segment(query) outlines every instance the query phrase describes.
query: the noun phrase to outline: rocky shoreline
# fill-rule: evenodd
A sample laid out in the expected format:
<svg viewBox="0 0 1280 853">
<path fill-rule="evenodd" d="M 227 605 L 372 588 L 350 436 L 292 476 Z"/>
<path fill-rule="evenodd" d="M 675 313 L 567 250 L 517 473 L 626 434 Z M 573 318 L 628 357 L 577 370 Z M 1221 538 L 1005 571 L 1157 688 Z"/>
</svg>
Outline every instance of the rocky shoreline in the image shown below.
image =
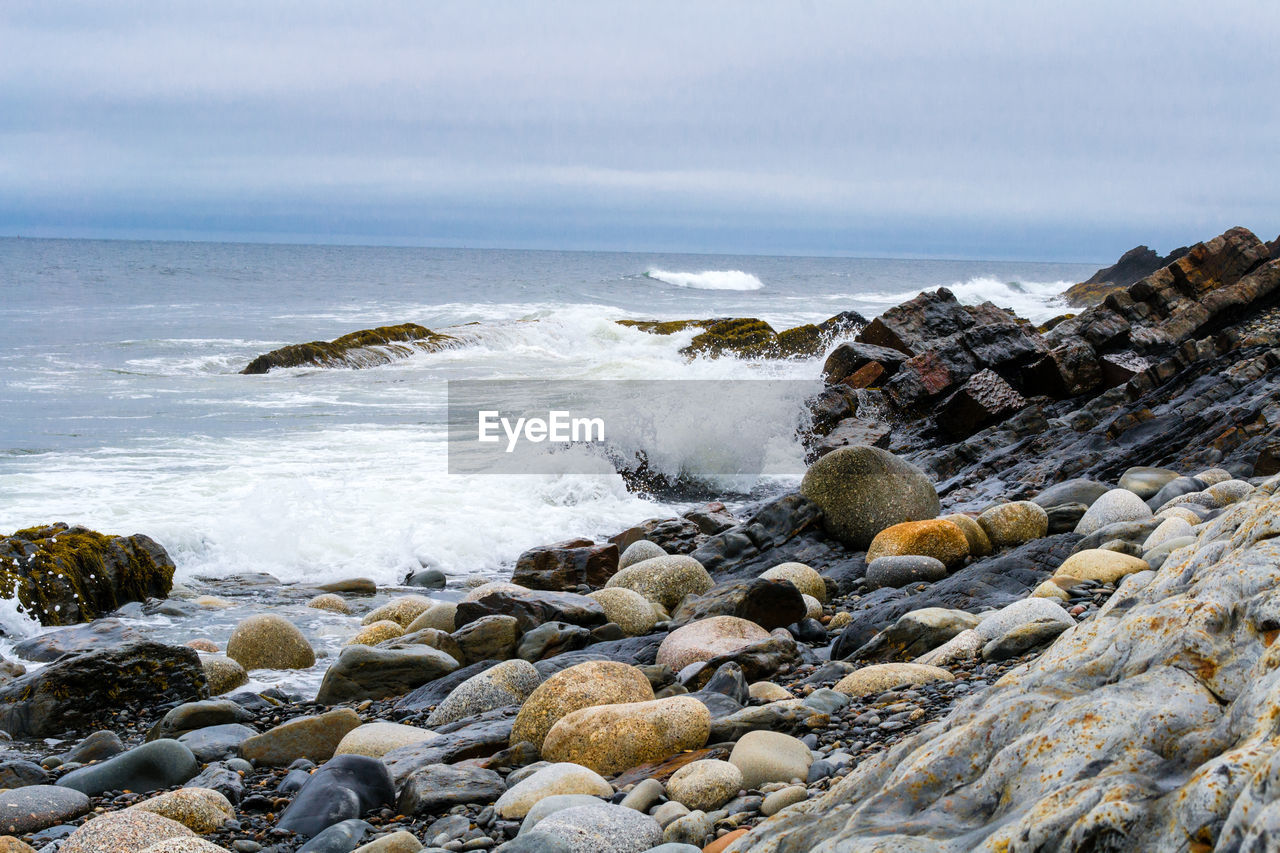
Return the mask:
<svg viewBox="0 0 1280 853">
<path fill-rule="evenodd" d="M 1241 850 L 1270 849 L 1274 804 L 1277 585 L 1280 567 L 1280 259 L 1249 231 L 1235 229 L 1187 250 L 1085 311 L 1036 328 L 995 305 L 962 306 L 945 290 L 923 294 L 864 325 L 826 359 L 827 390 L 813 401 L 812 463 L 799 489 L 732 515 L 721 502 L 642 524 L 605 541 L 567 540 L 522 554 L 508 582 L 468 582 L 426 569 L 390 591 L 361 579 L 288 593 L 341 626 L 345 645 L 324 658 L 292 621 L 268 608 L 239 620 L 226 642 L 156 643 L 118 618 L 141 610 L 182 615 L 231 602 L 172 589 L 173 562 L 146 536 L 111 537 L 67 526 L 35 528 L 0 539 L 5 576 L 28 611 L 55 630 L 20 643 L 0 668 L 0 727 L 11 737 L 0 765 L 0 851 L 179 853 L 183 851 L 590 851 Z M 316 669 L 325 671 L 316 697 L 246 687 L 255 672 Z M 774 352 L 782 335 L 739 321 L 695 321 L 734 344 Z M 829 340 L 820 327 L 786 339 Z M 415 347 L 417 326 L 392 343 Z"/>
</svg>

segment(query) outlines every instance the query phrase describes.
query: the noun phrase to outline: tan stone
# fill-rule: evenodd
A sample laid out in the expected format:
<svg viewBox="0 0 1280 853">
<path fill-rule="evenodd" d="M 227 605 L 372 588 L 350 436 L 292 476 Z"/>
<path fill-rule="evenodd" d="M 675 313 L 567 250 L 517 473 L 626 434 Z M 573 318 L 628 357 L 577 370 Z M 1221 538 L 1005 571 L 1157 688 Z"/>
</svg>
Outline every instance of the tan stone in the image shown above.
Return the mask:
<svg viewBox="0 0 1280 853">
<path fill-rule="evenodd" d="M 355 849 L 354 853 L 416 853 L 424 848 L 413 834 L 405 830 L 400 830 L 374 840 Z"/>
<path fill-rule="evenodd" d="M 181 838 L 177 839 L 170 839 L 147 847 L 140 853 L 226 853 L 226 849 L 206 840 L 199 838 Z"/>
<path fill-rule="evenodd" d="M 542 747 L 542 754 L 547 760 L 580 764 L 604 775 L 611 775 L 647 762 L 662 759 L 683 751 L 702 747 L 709 737 L 711 718 L 707 706 L 692 696 L 677 696 L 644 702 L 596 706 L 574 711 L 558 721 L 548 733 Z"/>
<path fill-rule="evenodd" d="M 827 599 L 826 583 L 820 574 L 815 570 L 804 564 L 796 562 L 786 562 L 773 567 L 762 573 L 760 577 L 769 580 L 787 580 L 797 587 L 801 593 L 811 596 L 821 602 L 825 603 Z"/>
<path fill-rule="evenodd" d="M 219 829 L 225 821 L 235 819 L 235 809 L 223 794 L 207 788 L 189 787 L 158 795 L 131 806 L 130 808 L 154 813 L 178 822 L 197 833 L 206 834 Z"/>
<path fill-rule="evenodd" d="M 966 514 L 958 513 L 941 516 L 939 520 L 945 520 L 954 523 L 964 534 L 968 542 L 970 555 L 974 557 L 980 557 L 990 555 L 994 549 L 986 532 L 974 517 Z"/>
<path fill-rule="evenodd" d="M 201 661 L 209 686 L 210 694 L 214 696 L 220 695 L 247 683 L 248 675 L 245 669 L 236 661 L 221 655 L 206 655 L 201 657 Z"/>
<path fill-rule="evenodd" d="M 573 666 L 552 675 L 536 688 L 523 704 L 514 723 L 510 740 L 512 746 L 525 740 L 540 750 L 547 734 L 557 722 L 570 713 L 592 706 L 651 701 L 654 697 L 650 682 L 640 669 L 623 663 L 608 661 L 592 661 Z"/>
<path fill-rule="evenodd" d="M 730 654 L 752 644 L 768 640 L 771 636 L 765 629 L 748 620 L 732 616 L 716 616 L 690 623 L 673 631 L 661 642 L 655 662 L 669 666 L 677 672 L 692 663 L 710 660 L 721 655 Z"/>
<path fill-rule="evenodd" d="M 359 716 L 351 708 L 339 708 L 318 715 L 294 718 L 244 741 L 241 746 L 241 755 L 254 763 L 276 766 L 288 765 L 299 758 L 306 758 L 317 763 L 325 761 L 332 757 L 337 746 L 346 735 L 361 724 Z"/>
<path fill-rule="evenodd" d="M 526 592 L 528 588 L 518 584 L 499 581 L 482 583 L 470 590 L 462 600 L 464 602 L 476 601 L 494 592 Z"/>
<path fill-rule="evenodd" d="M 262 669 L 307 669 L 315 664 L 315 653 L 300 630 L 287 620 L 277 614 L 258 614 L 244 619 L 235 627 L 227 644 L 226 654 L 247 670 Z"/>
<path fill-rule="evenodd" d="M 206 638 L 197 638 L 184 643 L 184 645 L 202 652 L 215 653 L 220 651 L 219 645 Z"/>
<path fill-rule="evenodd" d="M 148 811 L 127 809 L 103 814 L 92 818 L 70 835 L 60 848 L 60 853 L 136 853 L 162 841 L 178 838 L 195 838 L 194 833 L 181 823 Z"/>
<path fill-rule="evenodd" d="M 749 684 L 748 689 L 750 698 L 769 702 L 789 700 L 795 698 L 790 692 L 779 685 L 765 681 L 760 681 Z"/>
<path fill-rule="evenodd" d="M 326 593 L 315 596 L 306 603 L 306 607 L 342 614 L 351 614 L 351 607 L 343 597 L 335 593 Z"/>
<path fill-rule="evenodd" d="M 1046 536 L 1048 532 L 1048 516 L 1044 509 L 1032 501 L 1017 501 L 997 505 L 989 508 L 979 516 L 978 523 L 986 533 L 992 545 L 997 548 L 1015 546 Z"/>
<path fill-rule="evenodd" d="M 690 763 L 679 769 L 672 775 L 666 785 L 667 797 L 693 810 L 712 811 L 727 803 L 743 788 L 743 775 L 740 769 L 727 761 L 708 759 Z"/>
<path fill-rule="evenodd" d="M 687 595 L 706 593 L 715 583 L 700 562 L 690 557 L 681 555 L 672 555 L 644 560 L 619 571 L 606 582 L 606 588 L 620 587 L 630 589 L 670 610 L 675 609 Z"/>
<path fill-rule="evenodd" d="M 615 587 L 593 591 L 587 595 L 601 604 L 609 621 L 616 623 L 627 636 L 643 636 L 652 630 L 657 621 L 657 615 L 651 603 L 637 592 L 621 587 Z"/>
<path fill-rule="evenodd" d="M 429 628 L 449 633 L 455 630 L 455 623 L 457 603 L 453 602 L 438 602 L 415 618 L 406 628 L 406 633 L 411 633 Z"/>
<path fill-rule="evenodd" d="M 411 624 L 417 616 L 430 609 L 436 603 L 431 599 L 421 595 L 407 595 L 394 598 L 367 614 L 362 620 L 362 624 L 367 626 L 386 619 L 395 622 L 403 628 Z"/>
<path fill-rule="evenodd" d="M 440 737 L 436 732 L 413 726 L 382 721 L 376 721 L 361 725 L 351 730 L 344 735 L 334 751 L 334 755 L 355 754 L 378 758 L 395 749 L 436 739 Z"/>
<path fill-rule="evenodd" d="M 1149 565 L 1142 559 L 1118 552 L 1104 549 L 1089 549 L 1070 555 L 1055 571 L 1054 578 L 1075 578 L 1081 580 L 1090 580 L 1102 583 L 1114 583 L 1129 574 L 1150 569 Z"/>
<path fill-rule="evenodd" d="M 876 694 L 896 687 L 921 685 L 935 681 L 952 681 L 955 677 L 949 672 L 939 667 L 914 663 L 889 663 L 866 666 L 846 676 L 834 686 L 834 690 L 856 698 Z"/>
<path fill-rule="evenodd" d="M 969 556 L 968 541 L 961 529 L 953 522 L 939 519 L 904 522 L 885 529 L 876 535 L 866 553 L 866 561 L 869 563 L 878 557 L 912 555 L 934 557 L 949 567 L 955 566 Z"/>
<path fill-rule="evenodd" d="M 347 641 L 346 645 L 376 645 L 381 642 L 403 636 L 405 632 L 403 626 L 394 620 L 381 620 L 365 624 L 351 639 Z"/>
</svg>

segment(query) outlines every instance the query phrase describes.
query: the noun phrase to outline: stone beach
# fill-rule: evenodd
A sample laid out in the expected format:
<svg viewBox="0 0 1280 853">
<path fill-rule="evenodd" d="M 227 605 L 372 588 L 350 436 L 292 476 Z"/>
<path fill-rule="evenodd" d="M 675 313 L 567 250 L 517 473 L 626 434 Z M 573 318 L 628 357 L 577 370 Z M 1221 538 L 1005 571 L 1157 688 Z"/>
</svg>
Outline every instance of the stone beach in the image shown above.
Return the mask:
<svg viewBox="0 0 1280 853">
<path fill-rule="evenodd" d="M 569 539 L 529 550 L 499 580 L 424 572 L 403 586 L 382 588 L 361 577 L 315 587 L 248 575 L 199 589 L 173 586 L 173 563 L 155 541 L 54 524 L 0 537 L 0 552 L 24 605 L 52 630 L 19 644 L 0 668 L 0 849 L 71 853 L 503 851 L 507 853 L 753 851 L 1271 850 L 1274 843 L 1280 560 L 1280 263 L 1251 232 L 1238 228 L 1188 250 L 1092 307 L 1037 328 L 995 305 L 963 306 L 944 288 L 815 340 L 830 342 L 806 475 L 797 489 L 730 509 L 716 501 L 621 531 L 609 540 Z M 195 612 L 235 614 L 222 643 L 192 634 L 185 646 L 159 642 L 126 622 L 139 613 L 163 613 L 180 625 Z M 758 333 L 748 322 L 702 321 L 696 352 Z M 406 347 L 452 347 L 453 342 L 416 328 L 391 339 Z M 245 606 L 247 589 L 269 590 L 291 607 Z M 869 443 L 862 439 L 886 416 L 894 427 Z"/>
</svg>

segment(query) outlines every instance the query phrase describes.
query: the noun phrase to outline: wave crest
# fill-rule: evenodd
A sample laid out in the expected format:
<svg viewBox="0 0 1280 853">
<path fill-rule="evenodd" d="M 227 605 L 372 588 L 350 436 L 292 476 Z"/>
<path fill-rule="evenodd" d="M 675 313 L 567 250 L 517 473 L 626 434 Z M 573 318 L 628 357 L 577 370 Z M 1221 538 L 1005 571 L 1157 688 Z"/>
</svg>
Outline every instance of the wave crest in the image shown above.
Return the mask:
<svg viewBox="0 0 1280 853">
<path fill-rule="evenodd" d="M 739 270 L 709 270 L 700 272 L 668 271 L 657 269 L 651 269 L 645 272 L 645 277 L 676 286 L 694 289 L 748 291 L 764 288 L 763 282 L 753 274 Z"/>
</svg>

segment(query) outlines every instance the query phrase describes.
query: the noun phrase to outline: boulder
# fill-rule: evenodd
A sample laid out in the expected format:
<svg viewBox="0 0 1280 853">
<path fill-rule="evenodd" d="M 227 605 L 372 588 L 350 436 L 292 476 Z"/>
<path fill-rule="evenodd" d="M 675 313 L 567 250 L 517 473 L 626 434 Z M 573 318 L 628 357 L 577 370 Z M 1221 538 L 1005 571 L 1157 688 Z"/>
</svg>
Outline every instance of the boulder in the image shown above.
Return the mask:
<svg viewBox="0 0 1280 853">
<path fill-rule="evenodd" d="M 208 697 L 208 686 L 198 653 L 191 648 L 144 641 L 60 659 L 39 670 L 0 684 L 0 728 L 14 737 L 44 737 L 64 732 L 69 729 L 87 729 L 122 710 L 137 704 L 150 707 L 167 701 L 186 701 Z M 68 702 L 66 697 L 75 697 L 75 702 Z"/>
<path fill-rule="evenodd" d="M 649 701 L 654 698 L 651 684 L 642 671 L 627 664 L 609 661 L 588 661 L 557 672 L 536 687 L 524 702 L 515 720 L 511 735 L 511 746 L 527 741 L 540 750 L 547 734 L 558 721 L 569 714 L 587 707 Z"/>
<path fill-rule="evenodd" d="M 391 621 L 404 628 L 411 624 L 417 617 L 431 608 L 436 603 L 428 597 L 414 594 L 395 597 L 371 611 L 362 618 L 361 624 L 366 626 L 383 621 Z"/>
<path fill-rule="evenodd" d="M 833 689 L 843 694 L 857 698 L 877 694 L 896 687 L 921 685 L 936 681 L 953 681 L 955 676 L 940 667 L 914 663 L 888 663 L 867 666 L 854 671 L 836 683 Z"/>
<path fill-rule="evenodd" d="M 264 374 L 274 369 L 306 366 L 325 367 L 366 368 L 388 363 L 419 351 L 432 352 L 457 346 L 458 340 L 448 335 L 436 333 L 417 324 L 407 323 L 361 330 L 344 335 L 331 341 L 316 341 L 286 346 L 257 356 L 240 372 L 247 375 Z"/>
<path fill-rule="evenodd" d="M 970 515 L 960 513 L 940 516 L 939 520 L 953 523 L 962 531 L 968 543 L 970 556 L 977 558 L 990 555 L 994 549 L 991 541 L 983 527 Z"/>
<path fill-rule="evenodd" d="M 827 598 L 826 583 L 820 574 L 809 566 L 796 562 L 786 562 L 769 569 L 762 573 L 759 577 L 766 580 L 788 580 L 803 594 L 814 597 L 820 602 L 826 602 Z"/>
<path fill-rule="evenodd" d="M 729 763 L 738 768 L 742 777 L 742 787 L 748 790 L 758 789 L 762 785 L 774 782 L 790 782 L 794 779 L 805 780 L 814 757 L 808 746 L 798 739 L 780 732 L 764 731 L 753 731 L 745 734 L 736 742 L 729 757 Z"/>
<path fill-rule="evenodd" d="M 17 600 L 23 610 L 44 625 L 70 625 L 90 621 L 127 603 L 167 597 L 171 589 L 175 566 L 163 548 L 147 536 L 136 534 L 129 537 L 106 535 L 78 526 L 56 523 L 16 531 L 12 535 L 0 537 L 0 584 L 10 598 Z"/>
<path fill-rule="evenodd" d="M 586 795 L 598 797 L 612 797 L 614 792 L 613 787 L 594 771 L 575 763 L 555 763 L 546 766 L 513 785 L 499 797 L 495 805 L 495 812 L 501 817 L 508 820 L 517 820 L 523 818 L 541 801 L 552 796 L 575 795 Z"/>
<path fill-rule="evenodd" d="M 562 622 L 548 622 L 529 631 L 521 637 L 516 649 L 516 656 L 527 661 L 536 661 L 585 648 L 595 639 L 594 633 L 586 628 Z M 607 626 L 602 626 L 601 630 L 607 630 Z M 619 628 L 618 637 L 622 636 Z"/>
<path fill-rule="evenodd" d="M 258 614 L 247 618 L 237 624 L 227 644 L 226 655 L 248 670 L 261 669 L 307 669 L 315 664 L 315 654 L 302 632 L 289 621 L 275 614 Z"/>
<path fill-rule="evenodd" d="M 345 643 L 349 646 L 364 645 L 377 645 L 386 641 L 396 639 L 404 635 L 405 631 L 403 625 L 393 620 L 386 619 L 375 621 L 365 624 Z"/>
<path fill-rule="evenodd" d="M 200 660 L 208 683 L 209 693 L 215 696 L 224 694 L 248 682 L 248 673 L 239 663 L 223 655 L 203 655 Z"/>
<path fill-rule="evenodd" d="M 470 664 L 487 659 L 504 660 L 513 657 L 519 636 L 518 622 L 515 617 L 507 615 L 489 615 L 469 622 L 452 633 L 451 637 L 461 650 L 465 658 L 459 663 Z"/>
<path fill-rule="evenodd" d="M 879 368 L 878 378 L 888 380 L 908 356 L 903 352 L 897 349 L 858 342 L 845 342 L 834 348 L 824 361 L 823 372 L 825 381 L 829 384 L 840 383 L 858 372 L 874 366 Z"/>
<path fill-rule="evenodd" d="M 571 591 L 582 585 L 602 587 L 619 568 L 619 549 L 615 543 L 597 544 L 588 539 L 575 539 L 529 550 L 519 556 L 512 577 L 513 582 L 535 590 Z"/>
<path fill-rule="evenodd" d="M 85 766 L 63 775 L 56 784 L 94 797 L 111 790 L 128 790 L 141 793 L 184 783 L 197 774 L 199 765 L 191 750 L 176 740 L 162 739 L 141 745 L 99 763 Z"/>
<path fill-rule="evenodd" d="M 326 672 L 316 698 L 320 704 L 329 705 L 360 699 L 377 699 L 404 694 L 421 685 L 457 669 L 460 663 L 450 656 L 429 646 L 417 645 L 402 649 L 388 649 L 358 645 L 345 647 L 339 657 Z"/>
<path fill-rule="evenodd" d="M 1108 525 L 1120 522 L 1145 520 L 1152 517 L 1152 510 L 1144 501 L 1129 489 L 1111 489 L 1093 502 L 1076 527 L 1075 532 L 1082 535 L 1088 535 Z"/>
<path fill-rule="evenodd" d="M 360 717 L 350 708 L 342 708 L 311 716 L 296 717 L 241 743 L 241 755 L 259 765 L 286 766 L 301 758 L 321 763 L 332 757 L 338 745 L 347 734 L 361 725 Z"/>
<path fill-rule="evenodd" d="M 608 622 L 603 606 L 589 597 L 573 593 L 537 590 L 497 590 L 476 599 L 459 603 L 454 624 L 459 628 L 478 619 L 493 615 L 506 615 L 516 619 L 518 632 L 524 633 L 548 622 L 561 622 L 591 628 Z"/>
<path fill-rule="evenodd" d="M 699 748 L 705 744 L 710 732 L 711 716 L 705 705 L 689 695 L 635 703 L 594 706 L 575 711 L 561 718 L 549 731 L 543 743 L 542 754 L 547 760 L 577 763 L 603 774 L 614 774 L 645 762 L 660 759 L 685 750 Z"/>
<path fill-rule="evenodd" d="M 983 428 L 1002 421 L 1028 405 L 1026 399 L 1003 378 L 993 370 L 983 369 L 968 378 L 938 406 L 935 416 L 936 422 L 945 432 L 954 437 L 966 437 Z"/>
<path fill-rule="evenodd" d="M 1057 603 L 1047 597 L 1033 597 L 1014 602 L 1002 608 L 984 614 L 975 630 L 984 641 L 991 641 L 999 638 L 1008 633 L 1033 623 L 1050 621 L 1059 623 L 1064 629 L 1076 625 L 1075 620 Z"/>
<path fill-rule="evenodd" d="M 714 586 L 714 582 L 701 563 L 689 557 L 676 555 L 648 559 L 620 570 L 606 583 L 606 588 L 620 587 L 632 590 L 661 605 L 669 611 L 675 609 L 687 595 L 705 593 Z"/>
<path fill-rule="evenodd" d="M 716 616 L 732 616 L 750 621 L 768 630 L 794 624 L 805 617 L 806 607 L 802 594 L 789 580 L 757 579 L 719 584 L 703 594 L 687 596 L 671 617 L 671 622 L 677 626 Z"/>
<path fill-rule="evenodd" d="M 851 447 L 833 451 L 812 464 L 804 476 L 800 492 L 822 510 L 824 526 L 830 534 L 851 547 L 864 550 L 879 532 L 898 523 L 935 518 L 939 511 L 939 502 L 933 486 L 919 468 L 885 451 L 870 447 Z"/>
<path fill-rule="evenodd" d="M 641 853 L 655 848 L 664 838 L 663 831 L 652 817 L 631 809 L 604 803 L 594 805 L 573 807 L 558 811 L 542 820 L 530 834 L 558 845 L 556 849 L 569 853 Z"/>
<path fill-rule="evenodd" d="M 1031 500 L 1047 510 L 1057 506 L 1078 504 L 1091 505 L 1110 490 L 1106 484 L 1085 478 L 1068 479 L 1044 490 Z"/>
<path fill-rule="evenodd" d="M 626 568 L 636 563 L 657 557 L 667 556 L 667 552 L 662 547 L 651 541 L 640 539 L 629 544 L 619 559 L 618 569 Z"/>
<path fill-rule="evenodd" d="M 475 804 L 491 805 L 506 792 L 507 787 L 500 775 L 495 771 L 475 766 L 435 764 L 423 768 L 410 775 L 401 788 L 397 804 L 397 813 L 406 815 L 440 814 L 456 806 Z"/>
<path fill-rule="evenodd" d="M 408 725 L 383 721 L 376 721 L 362 724 L 348 731 L 341 739 L 334 750 L 334 755 L 352 754 L 378 758 L 393 750 L 434 740 L 441 736 L 429 730 Z"/>
<path fill-rule="evenodd" d="M 588 596 L 598 602 L 603 607 L 607 620 L 619 625 L 626 636 L 641 636 L 650 632 L 657 621 L 657 616 L 648 600 L 635 591 L 620 587 L 592 591 Z"/>
<path fill-rule="evenodd" d="M 114 618 L 103 618 L 84 625 L 77 625 L 46 632 L 13 644 L 13 653 L 23 659 L 44 663 L 51 662 L 69 653 L 83 653 L 97 649 L 114 648 L 146 639 L 141 631 Z"/>
<path fill-rule="evenodd" d="M 541 678 L 536 668 L 526 660 L 512 659 L 499 664 L 471 677 L 456 687 L 436 708 L 428 717 L 426 724 L 433 728 L 451 722 L 498 708 L 523 703 L 540 684 Z"/>
<path fill-rule="evenodd" d="M 950 567 L 960 564 L 969 556 L 968 538 L 954 522 L 935 519 L 905 522 L 888 527 L 878 533 L 868 547 L 866 557 L 869 564 L 881 557 L 914 556 L 930 557 Z"/>
<path fill-rule="evenodd" d="M 70 821 L 89 812 L 92 807 L 89 797 L 80 791 L 61 786 L 38 784 L 11 790 L 0 790 L 0 829 L 9 833 L 21 835 L 38 832 L 52 826 Z"/>
<path fill-rule="evenodd" d="M 888 588 L 900 588 L 916 583 L 930 583 L 945 578 L 947 574 L 946 567 L 942 562 L 932 557 L 924 556 L 885 556 L 876 558 L 867 566 L 865 577 L 866 584 L 873 589 Z"/>
<path fill-rule="evenodd" d="M 1042 507 L 1031 501 L 1018 501 L 991 506 L 978 517 L 978 523 L 983 529 L 993 547 L 997 548 L 1021 545 L 1034 539 L 1042 538 L 1048 534 L 1048 515 Z"/>
<path fill-rule="evenodd" d="M 1055 573 L 1054 578 L 1072 578 L 1080 580 L 1096 581 L 1100 583 L 1114 583 L 1126 575 L 1136 572 L 1144 571 L 1150 568 L 1148 564 L 1140 558 L 1108 549 L 1087 549 L 1073 554 L 1065 560 Z"/>
<path fill-rule="evenodd" d="M 1152 532 L 1142 544 L 1143 552 L 1149 551 L 1171 540 L 1194 535 L 1192 525 L 1182 517 L 1170 517 L 1161 522 L 1159 526 Z"/>
<path fill-rule="evenodd" d="M 975 321 L 974 315 L 958 302 L 951 290 L 939 288 L 933 292 L 923 292 L 909 301 L 889 309 L 866 325 L 856 337 L 857 342 L 890 348 L 911 356 L 923 351 L 933 341 L 959 332 L 972 326 Z"/>
<path fill-rule="evenodd" d="M 393 806 L 395 802 L 395 789 L 388 769 L 380 760 L 360 755 L 342 755 L 330 759 L 311 775 L 279 818 L 277 828 L 308 838 L 341 821 L 356 818 L 374 809 Z"/>
<path fill-rule="evenodd" d="M 146 811 L 177 821 L 195 832 L 203 834 L 213 832 L 221 828 L 226 821 L 235 819 L 235 810 L 227 798 L 217 791 L 201 788 L 187 787 L 153 797 L 129 807 L 130 810 Z"/>
<path fill-rule="evenodd" d="M 193 832 L 181 823 L 147 811 L 126 809 L 96 816 L 79 827 L 58 847 L 59 853 L 137 853 L 165 841 L 176 840 L 198 840 Z"/>
<path fill-rule="evenodd" d="M 670 633 L 663 641 L 659 649 L 656 662 L 678 671 L 692 663 L 711 660 L 724 655 L 729 655 L 753 644 L 770 639 L 768 631 L 752 622 L 732 616 L 716 616 L 688 624 Z"/>
</svg>

